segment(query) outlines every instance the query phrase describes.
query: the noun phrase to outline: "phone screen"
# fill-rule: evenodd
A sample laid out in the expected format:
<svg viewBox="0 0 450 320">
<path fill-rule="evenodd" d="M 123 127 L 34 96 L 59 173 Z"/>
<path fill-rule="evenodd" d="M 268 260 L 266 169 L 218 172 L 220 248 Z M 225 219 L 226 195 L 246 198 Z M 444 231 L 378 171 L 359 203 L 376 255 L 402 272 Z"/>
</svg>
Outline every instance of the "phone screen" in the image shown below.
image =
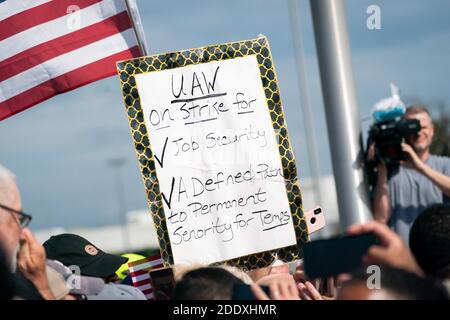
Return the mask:
<svg viewBox="0 0 450 320">
<path fill-rule="evenodd" d="M 232 300 L 256 300 L 256 299 L 250 286 L 246 284 L 235 284 L 233 288 Z M 268 286 L 260 286 L 265 293 L 270 297 L 270 291 Z"/>
<path fill-rule="evenodd" d="M 343 273 L 350 272 L 362 266 L 362 258 L 368 252 L 369 247 L 376 244 L 376 236 L 371 233 L 355 236 L 346 236 L 322 240 L 312 241 L 303 245 L 304 253 L 304 270 L 306 275 L 310 278 L 316 278 L 333 276 Z"/>
<path fill-rule="evenodd" d="M 152 284 L 153 292 L 155 300 L 168 300 L 171 298 L 175 283 L 173 272 L 172 268 L 165 268 L 161 269 L 150 271 L 150 276 Z"/>
</svg>

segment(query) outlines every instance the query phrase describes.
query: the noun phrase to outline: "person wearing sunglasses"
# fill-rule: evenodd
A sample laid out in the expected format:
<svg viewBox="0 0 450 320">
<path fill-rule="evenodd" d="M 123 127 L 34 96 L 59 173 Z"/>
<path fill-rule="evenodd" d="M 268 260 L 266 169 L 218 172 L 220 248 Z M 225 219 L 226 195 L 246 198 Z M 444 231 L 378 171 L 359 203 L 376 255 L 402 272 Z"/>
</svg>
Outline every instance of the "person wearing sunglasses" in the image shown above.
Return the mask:
<svg viewBox="0 0 450 320">
<path fill-rule="evenodd" d="M 14 281 L 14 293 L 15 297 L 25 299 L 54 299 L 48 281 L 46 270 L 46 257 L 44 248 L 36 239 L 27 227 L 31 221 L 32 217 L 22 211 L 22 206 L 20 194 L 15 177 L 9 170 L 0 165 L 0 245 L 5 254 L 6 260 L 12 273 Z"/>
</svg>

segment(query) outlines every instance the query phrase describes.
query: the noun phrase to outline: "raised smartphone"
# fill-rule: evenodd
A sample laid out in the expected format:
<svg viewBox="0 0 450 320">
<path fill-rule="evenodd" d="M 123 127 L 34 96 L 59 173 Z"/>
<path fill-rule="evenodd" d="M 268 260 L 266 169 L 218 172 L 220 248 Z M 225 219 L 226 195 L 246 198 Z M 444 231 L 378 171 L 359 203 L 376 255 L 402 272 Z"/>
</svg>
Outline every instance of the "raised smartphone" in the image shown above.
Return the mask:
<svg viewBox="0 0 450 320">
<path fill-rule="evenodd" d="M 326 224 L 323 209 L 319 206 L 317 206 L 313 209 L 305 212 L 304 215 L 306 220 L 308 231 L 309 235 L 310 234 L 319 230 L 325 227 Z"/>
<path fill-rule="evenodd" d="M 337 237 L 325 240 L 320 240 L 308 242 L 303 245 L 304 253 L 304 269 L 305 273 L 308 278 L 317 278 L 334 276 L 343 273 L 350 272 L 362 266 L 362 258 L 367 252 L 369 248 L 377 243 L 376 236 L 371 233 L 361 235 Z"/>
<path fill-rule="evenodd" d="M 244 284 L 237 284 L 233 286 L 232 300 L 256 300 L 250 285 Z M 262 289 L 266 294 L 266 295 L 270 297 L 270 291 L 268 286 L 260 286 Z"/>
</svg>

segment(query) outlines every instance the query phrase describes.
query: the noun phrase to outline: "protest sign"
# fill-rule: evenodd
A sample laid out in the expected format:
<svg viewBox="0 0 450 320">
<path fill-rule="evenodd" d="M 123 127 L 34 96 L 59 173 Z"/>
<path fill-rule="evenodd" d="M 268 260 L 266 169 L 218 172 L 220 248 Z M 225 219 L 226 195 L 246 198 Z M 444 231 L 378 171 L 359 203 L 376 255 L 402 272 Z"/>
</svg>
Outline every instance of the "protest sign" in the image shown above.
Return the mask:
<svg viewBox="0 0 450 320">
<path fill-rule="evenodd" d="M 139 58 L 118 63 L 118 70 L 132 134 L 152 216 L 156 227 L 162 256 L 166 265 L 177 263 L 212 263 L 225 262 L 248 269 L 268 266 L 276 256 L 285 261 L 297 260 L 301 254 L 301 244 L 309 239 L 303 214 L 301 194 L 297 178 L 294 155 L 289 140 L 272 60 L 267 39 L 262 36 L 256 39 Z"/>
</svg>

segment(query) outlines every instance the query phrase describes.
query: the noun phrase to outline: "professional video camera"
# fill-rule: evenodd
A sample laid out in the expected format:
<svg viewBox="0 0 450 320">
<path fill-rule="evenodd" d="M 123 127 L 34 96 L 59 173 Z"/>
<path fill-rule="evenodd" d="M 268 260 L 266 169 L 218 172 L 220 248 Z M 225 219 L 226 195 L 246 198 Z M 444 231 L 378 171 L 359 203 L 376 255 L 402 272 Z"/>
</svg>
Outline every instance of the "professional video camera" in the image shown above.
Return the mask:
<svg viewBox="0 0 450 320">
<path fill-rule="evenodd" d="M 371 126 L 368 134 L 365 167 L 368 175 L 369 185 L 372 188 L 376 184 L 377 166 L 380 162 L 386 165 L 391 173 L 398 169 L 399 161 L 406 160 L 401 145 L 408 134 L 414 134 L 419 132 L 421 128 L 419 120 L 407 120 L 403 118 L 405 111 L 405 105 L 401 100 L 399 94 L 398 89 L 395 85 L 391 84 L 392 97 L 381 100 L 374 106 L 373 113 L 374 122 Z M 375 153 L 370 155 L 369 149 L 373 143 Z"/>
<path fill-rule="evenodd" d="M 420 121 L 415 119 L 411 120 L 403 119 L 401 116 L 393 119 L 381 122 L 374 123 L 369 130 L 368 146 L 375 142 L 375 162 L 381 162 L 387 165 L 393 165 L 398 164 L 401 160 L 405 160 L 401 146 L 406 135 L 418 133 L 420 130 Z"/>
<path fill-rule="evenodd" d="M 374 122 L 370 128 L 368 136 L 367 147 L 368 149 L 374 142 L 375 146 L 375 158 L 371 159 L 377 163 L 381 162 L 387 165 L 398 165 L 401 160 L 405 160 L 401 147 L 405 137 L 409 134 L 414 134 L 420 132 L 420 122 L 417 120 L 407 120 L 403 118 L 405 111 L 405 106 L 400 98 L 398 88 L 393 84 L 391 84 L 391 90 L 392 96 L 382 100 L 375 104 L 373 111 Z"/>
</svg>

